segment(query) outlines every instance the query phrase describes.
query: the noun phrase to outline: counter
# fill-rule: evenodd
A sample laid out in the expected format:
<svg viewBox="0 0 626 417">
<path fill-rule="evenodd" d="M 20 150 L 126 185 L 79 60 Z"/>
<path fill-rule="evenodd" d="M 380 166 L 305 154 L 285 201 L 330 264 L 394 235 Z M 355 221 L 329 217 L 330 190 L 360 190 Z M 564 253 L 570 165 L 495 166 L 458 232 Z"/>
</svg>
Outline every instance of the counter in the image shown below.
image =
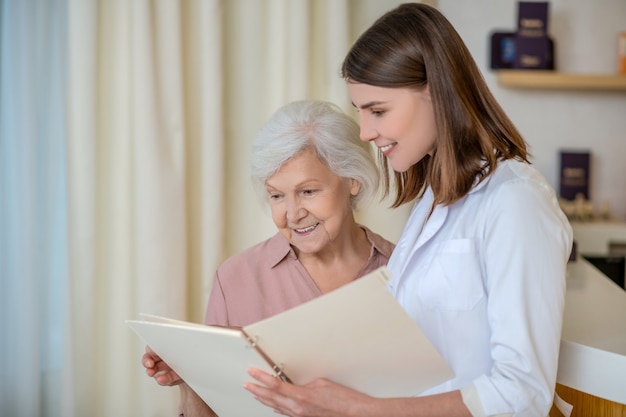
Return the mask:
<svg viewBox="0 0 626 417">
<path fill-rule="evenodd" d="M 626 404 L 626 292 L 583 258 L 579 257 L 577 261 L 568 264 L 567 277 L 567 287 L 559 365 L 557 382 L 573 389 L 617 403 Z"/>
<path fill-rule="evenodd" d="M 605 220 L 601 221 L 590 221 L 586 222 L 570 221 L 573 230 L 574 238 L 578 245 L 578 253 L 592 255 L 608 255 L 611 251 L 611 245 L 615 244 L 626 247 L 626 222 L 618 220 Z"/>
</svg>

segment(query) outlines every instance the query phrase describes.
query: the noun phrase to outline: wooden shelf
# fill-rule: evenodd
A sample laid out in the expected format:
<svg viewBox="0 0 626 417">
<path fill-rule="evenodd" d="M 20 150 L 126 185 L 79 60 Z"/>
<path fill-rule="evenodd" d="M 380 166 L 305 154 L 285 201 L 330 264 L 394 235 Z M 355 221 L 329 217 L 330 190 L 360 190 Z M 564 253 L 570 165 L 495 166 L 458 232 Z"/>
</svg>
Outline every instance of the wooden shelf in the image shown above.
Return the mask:
<svg viewBox="0 0 626 417">
<path fill-rule="evenodd" d="M 565 90 L 614 91 L 626 91 L 626 75 L 575 74 L 561 73 L 553 71 L 527 70 L 501 70 L 497 72 L 497 79 L 499 84 L 504 87 L 522 89 L 542 89 Z"/>
</svg>

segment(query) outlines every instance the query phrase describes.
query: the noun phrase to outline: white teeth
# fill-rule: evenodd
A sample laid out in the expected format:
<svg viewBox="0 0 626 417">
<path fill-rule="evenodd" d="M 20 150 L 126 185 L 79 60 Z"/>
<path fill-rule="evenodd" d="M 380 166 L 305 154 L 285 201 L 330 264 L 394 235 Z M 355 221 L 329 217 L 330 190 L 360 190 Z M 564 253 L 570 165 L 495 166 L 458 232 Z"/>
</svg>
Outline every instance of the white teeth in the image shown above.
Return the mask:
<svg viewBox="0 0 626 417">
<path fill-rule="evenodd" d="M 299 233 L 305 233 L 312 230 L 317 226 L 315 225 L 314 225 L 301 229 L 294 229 Z"/>
<path fill-rule="evenodd" d="M 383 152 L 383 153 L 387 151 L 393 147 L 394 145 L 395 144 L 391 144 L 381 147 L 380 148 L 381 152 Z"/>
</svg>

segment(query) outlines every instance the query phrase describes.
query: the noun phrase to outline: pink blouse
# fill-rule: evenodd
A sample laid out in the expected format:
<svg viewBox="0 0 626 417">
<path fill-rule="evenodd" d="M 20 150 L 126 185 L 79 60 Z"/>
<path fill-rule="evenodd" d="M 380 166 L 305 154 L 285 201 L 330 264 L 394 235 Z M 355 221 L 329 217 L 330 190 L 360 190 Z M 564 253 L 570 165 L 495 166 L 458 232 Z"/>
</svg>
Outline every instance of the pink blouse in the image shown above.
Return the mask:
<svg viewBox="0 0 626 417">
<path fill-rule="evenodd" d="M 227 259 L 217 270 L 209 300 L 204 324 L 226 326 L 244 326 L 274 315 L 322 295 L 320 291 L 304 267 L 297 258 L 289 243 L 281 234 L 278 233 L 272 237 L 242 252 Z M 365 275 L 386 264 L 395 245 L 361 225 L 372 245 L 369 260 L 359 276 Z"/>
</svg>

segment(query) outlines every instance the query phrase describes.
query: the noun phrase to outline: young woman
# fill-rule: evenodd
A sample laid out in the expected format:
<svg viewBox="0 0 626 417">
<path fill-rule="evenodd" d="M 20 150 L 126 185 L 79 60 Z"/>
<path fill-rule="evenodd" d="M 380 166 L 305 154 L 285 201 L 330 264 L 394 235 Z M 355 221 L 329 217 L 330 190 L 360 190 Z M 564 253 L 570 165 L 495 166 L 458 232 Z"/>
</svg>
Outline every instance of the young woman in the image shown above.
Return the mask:
<svg viewBox="0 0 626 417">
<path fill-rule="evenodd" d="M 385 416 L 507 416 L 546 417 L 550 411 L 556 379 L 565 291 L 566 266 L 572 243 L 572 232 L 552 189 L 543 176 L 531 165 L 525 141 L 489 91 L 473 59 L 457 32 L 438 10 L 420 3 L 404 4 L 382 16 L 354 43 L 341 68 L 353 103 L 360 113 L 361 139 L 378 147 L 388 194 L 395 185 L 395 206 L 416 203 L 388 264 L 393 277 L 389 289 L 453 368 L 455 378 L 410 398 L 373 398 L 321 378 L 304 387 L 287 384 L 256 369 L 249 370 L 255 380 L 245 386 L 257 399 L 281 414 L 291 416 Z"/>
</svg>

